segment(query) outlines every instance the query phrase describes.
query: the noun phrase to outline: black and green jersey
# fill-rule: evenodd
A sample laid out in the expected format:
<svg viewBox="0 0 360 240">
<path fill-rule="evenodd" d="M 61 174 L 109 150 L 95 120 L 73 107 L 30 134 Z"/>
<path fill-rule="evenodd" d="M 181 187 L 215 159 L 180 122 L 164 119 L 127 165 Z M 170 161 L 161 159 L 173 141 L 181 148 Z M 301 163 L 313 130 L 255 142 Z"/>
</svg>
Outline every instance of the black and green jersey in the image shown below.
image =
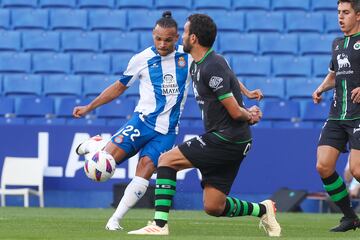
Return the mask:
<svg viewBox="0 0 360 240">
<path fill-rule="evenodd" d="M 202 116 L 205 124 L 205 128 L 207 132 L 211 132 L 223 140 L 238 143 L 251 140 L 251 134 L 249 126 L 246 121 L 237 121 L 233 119 L 220 101 L 231 96 L 234 96 L 240 106 L 243 107 L 243 102 L 240 87 L 237 79 L 224 58 L 210 49 L 203 58 L 198 62 L 193 61 L 190 69 L 190 73 L 193 81 L 194 89 L 194 94 L 202 112 Z"/>
<path fill-rule="evenodd" d="M 330 120 L 345 120 L 360 119 L 360 105 L 352 102 L 351 97 L 351 91 L 360 86 L 360 33 L 358 33 L 353 35 L 335 39 L 332 46 L 332 57 L 329 68 L 336 74 L 334 96 L 329 117 Z"/>
</svg>

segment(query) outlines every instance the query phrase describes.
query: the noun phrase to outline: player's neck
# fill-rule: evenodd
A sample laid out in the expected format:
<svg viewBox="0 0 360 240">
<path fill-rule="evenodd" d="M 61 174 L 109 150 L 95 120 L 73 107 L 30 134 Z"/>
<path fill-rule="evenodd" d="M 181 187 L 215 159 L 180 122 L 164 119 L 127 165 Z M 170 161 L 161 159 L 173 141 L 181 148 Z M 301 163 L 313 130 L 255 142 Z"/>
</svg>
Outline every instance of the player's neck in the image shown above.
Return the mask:
<svg viewBox="0 0 360 240">
<path fill-rule="evenodd" d="M 193 47 L 191 54 L 196 63 L 201 63 L 206 57 L 209 53 L 213 51 L 213 49 L 211 48 L 200 47 L 196 49 L 194 48 Z"/>
<path fill-rule="evenodd" d="M 358 25 L 349 31 L 348 32 L 344 32 L 344 36 L 351 36 L 360 32 L 360 24 L 358 24 Z"/>
</svg>

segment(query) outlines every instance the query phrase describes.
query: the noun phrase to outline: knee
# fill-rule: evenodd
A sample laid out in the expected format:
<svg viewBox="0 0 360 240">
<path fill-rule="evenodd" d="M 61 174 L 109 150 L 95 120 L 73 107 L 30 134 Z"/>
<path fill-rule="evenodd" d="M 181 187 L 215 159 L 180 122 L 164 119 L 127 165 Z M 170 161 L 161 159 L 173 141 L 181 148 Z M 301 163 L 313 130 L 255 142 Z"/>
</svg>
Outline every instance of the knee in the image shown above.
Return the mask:
<svg viewBox="0 0 360 240">
<path fill-rule="evenodd" d="M 205 202 L 204 203 L 204 210 L 208 215 L 217 217 L 221 216 L 224 210 L 224 209 L 220 207 L 222 206 L 217 206 L 213 204 Z"/>
<path fill-rule="evenodd" d="M 320 175 L 321 177 L 326 178 L 324 177 L 329 177 L 334 171 L 334 169 L 333 169 L 329 166 L 325 164 L 321 163 L 318 162 L 316 166 L 317 171 Z"/>
<path fill-rule="evenodd" d="M 356 168 L 357 169 L 352 169 L 351 172 L 352 176 L 358 181 L 360 181 L 360 169 Z"/>
<path fill-rule="evenodd" d="M 171 167 L 171 162 L 169 156 L 170 155 L 166 152 L 162 154 L 161 154 L 158 161 L 158 165 L 159 167 L 162 166 L 166 166 Z"/>
</svg>

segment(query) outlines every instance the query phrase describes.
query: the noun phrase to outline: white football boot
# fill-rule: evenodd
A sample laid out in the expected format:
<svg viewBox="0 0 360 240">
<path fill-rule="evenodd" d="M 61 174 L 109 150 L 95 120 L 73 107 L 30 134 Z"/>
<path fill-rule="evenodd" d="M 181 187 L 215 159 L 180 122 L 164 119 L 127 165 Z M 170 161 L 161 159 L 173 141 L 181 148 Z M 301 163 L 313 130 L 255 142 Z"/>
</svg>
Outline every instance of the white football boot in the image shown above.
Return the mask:
<svg viewBox="0 0 360 240">
<path fill-rule="evenodd" d="M 123 230 L 123 226 L 122 228 L 119 223 L 116 219 L 112 218 L 110 218 L 107 223 L 105 227 L 106 230 L 115 231 L 119 230 Z"/>
<path fill-rule="evenodd" d="M 261 226 L 270 237 L 279 237 L 281 234 L 281 228 L 279 224 L 276 219 L 276 212 L 275 203 L 271 200 L 266 200 L 259 203 L 265 205 L 266 209 L 266 213 L 260 218 L 259 228 L 261 228 Z"/>
<path fill-rule="evenodd" d="M 164 227 L 160 227 L 156 225 L 155 221 L 151 221 L 153 222 L 149 222 L 148 225 L 140 229 L 128 232 L 128 234 L 135 235 L 169 235 L 169 231 L 168 224 L 164 224 L 166 225 Z"/>
<path fill-rule="evenodd" d="M 84 155 L 90 152 L 89 146 L 92 145 L 97 144 L 97 142 L 99 142 L 103 140 L 103 139 L 100 135 L 96 135 L 86 140 L 80 144 L 78 146 L 75 151 L 79 155 Z"/>
</svg>

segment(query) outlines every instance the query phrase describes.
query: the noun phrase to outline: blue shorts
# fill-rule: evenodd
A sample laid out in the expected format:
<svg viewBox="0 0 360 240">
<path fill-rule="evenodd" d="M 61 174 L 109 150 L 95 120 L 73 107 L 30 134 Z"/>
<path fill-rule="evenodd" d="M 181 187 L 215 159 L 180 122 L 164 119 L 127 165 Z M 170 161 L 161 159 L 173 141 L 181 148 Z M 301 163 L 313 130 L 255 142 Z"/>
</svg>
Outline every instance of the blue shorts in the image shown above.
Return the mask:
<svg viewBox="0 0 360 240">
<path fill-rule="evenodd" d="M 140 157 L 148 156 L 153 162 L 155 166 L 157 166 L 159 155 L 173 148 L 176 138 L 176 134 L 167 134 L 165 135 L 158 132 L 149 127 L 139 118 L 138 114 L 134 113 L 131 119 L 112 136 L 111 141 L 120 148 L 124 150 L 127 154 L 127 158 L 134 156 L 141 149 L 140 153 Z"/>
</svg>

